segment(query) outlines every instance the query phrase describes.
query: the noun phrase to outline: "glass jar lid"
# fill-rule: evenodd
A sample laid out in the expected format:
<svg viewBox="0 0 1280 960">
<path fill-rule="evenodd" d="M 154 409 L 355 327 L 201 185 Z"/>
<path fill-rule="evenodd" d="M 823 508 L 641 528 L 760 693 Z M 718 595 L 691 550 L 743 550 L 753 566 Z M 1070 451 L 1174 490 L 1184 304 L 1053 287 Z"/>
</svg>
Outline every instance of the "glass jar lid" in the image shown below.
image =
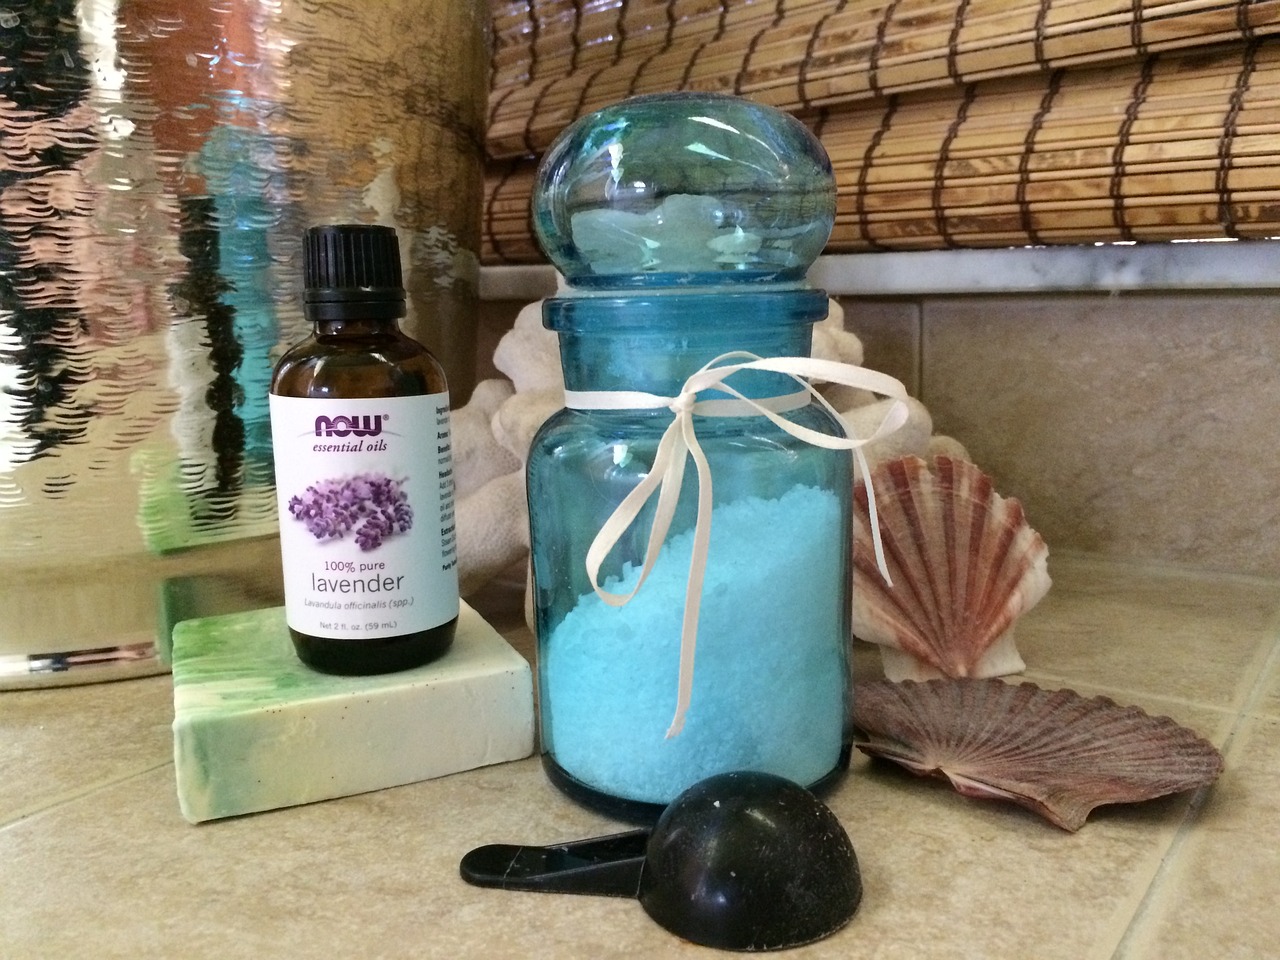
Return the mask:
<svg viewBox="0 0 1280 960">
<path fill-rule="evenodd" d="M 825 246 L 834 222 L 836 190 L 831 164 L 821 144 L 802 123 L 780 110 L 737 97 L 700 93 L 673 93 L 630 98 L 578 120 L 562 133 L 541 161 L 533 203 L 534 230 L 543 249 L 571 285 L 597 287 L 660 286 L 799 281 Z"/>
</svg>

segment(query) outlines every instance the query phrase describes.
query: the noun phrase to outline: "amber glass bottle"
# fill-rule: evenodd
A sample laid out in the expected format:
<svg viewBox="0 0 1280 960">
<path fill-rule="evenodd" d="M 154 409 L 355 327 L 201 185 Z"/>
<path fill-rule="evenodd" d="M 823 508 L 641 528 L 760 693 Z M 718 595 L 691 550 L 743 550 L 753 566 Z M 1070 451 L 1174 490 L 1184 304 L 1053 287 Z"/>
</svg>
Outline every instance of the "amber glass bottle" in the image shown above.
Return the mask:
<svg viewBox="0 0 1280 960">
<path fill-rule="evenodd" d="M 305 316 L 314 323 L 311 335 L 288 350 L 274 370 L 270 399 L 287 621 L 301 661 L 320 671 L 343 674 L 377 674 L 411 668 L 441 656 L 451 645 L 459 611 L 448 393 L 443 369 L 429 351 L 398 328 L 406 309 L 396 234 L 390 227 L 345 224 L 311 227 L 304 236 Z"/>
</svg>

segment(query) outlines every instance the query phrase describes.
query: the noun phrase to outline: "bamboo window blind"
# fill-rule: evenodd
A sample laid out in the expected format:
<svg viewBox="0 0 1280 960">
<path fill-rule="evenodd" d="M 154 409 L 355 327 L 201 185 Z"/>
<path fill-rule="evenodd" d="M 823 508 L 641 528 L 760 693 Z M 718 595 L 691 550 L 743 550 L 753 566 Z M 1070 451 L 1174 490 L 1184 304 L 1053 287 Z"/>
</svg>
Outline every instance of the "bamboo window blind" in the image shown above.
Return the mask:
<svg viewBox="0 0 1280 960">
<path fill-rule="evenodd" d="M 530 230 L 529 205 L 537 159 L 568 122 L 630 95 L 680 89 L 734 93 L 790 111 L 815 130 L 833 160 L 839 191 L 837 218 L 827 252 L 1280 236 L 1280 0 L 513 0 L 491 0 L 493 39 L 482 257 L 487 264 L 543 261 Z"/>
</svg>

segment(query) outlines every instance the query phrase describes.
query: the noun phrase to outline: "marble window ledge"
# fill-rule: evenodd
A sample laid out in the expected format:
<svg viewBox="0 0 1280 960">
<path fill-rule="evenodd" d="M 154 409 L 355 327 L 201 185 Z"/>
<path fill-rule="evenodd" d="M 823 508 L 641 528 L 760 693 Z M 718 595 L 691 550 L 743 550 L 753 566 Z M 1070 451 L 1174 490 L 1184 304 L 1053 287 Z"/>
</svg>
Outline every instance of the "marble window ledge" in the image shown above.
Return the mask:
<svg viewBox="0 0 1280 960">
<path fill-rule="evenodd" d="M 822 256 L 809 274 L 812 282 L 835 296 L 907 297 L 933 295 L 1062 292 L 1126 292 L 1188 290 L 1262 290 L 1280 288 L 1280 239 L 1256 241 L 1217 241 L 1147 244 L 872 253 Z M 550 266 L 492 266 L 481 270 L 480 295 L 482 300 L 532 300 L 554 293 L 557 275 Z"/>
</svg>

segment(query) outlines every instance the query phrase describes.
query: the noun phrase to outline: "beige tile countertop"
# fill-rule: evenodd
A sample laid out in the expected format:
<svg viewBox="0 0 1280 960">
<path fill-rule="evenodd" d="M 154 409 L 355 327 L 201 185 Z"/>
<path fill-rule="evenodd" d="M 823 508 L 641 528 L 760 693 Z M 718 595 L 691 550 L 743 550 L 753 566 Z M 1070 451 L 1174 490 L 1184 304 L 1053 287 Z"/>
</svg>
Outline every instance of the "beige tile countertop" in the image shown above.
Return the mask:
<svg viewBox="0 0 1280 960">
<path fill-rule="evenodd" d="M 478 890 L 461 882 L 457 867 L 464 852 L 486 842 L 555 843 L 614 831 L 618 826 L 561 798 L 532 759 L 350 798 L 192 826 L 178 815 L 171 752 L 171 693 L 167 676 L 100 685 L 0 693 L 0 957 L 5 958 L 559 958 L 692 957 L 716 953 L 678 941 L 651 922 L 636 901 Z M 1214 788 L 1133 806 L 1100 808 L 1078 834 L 1065 833 L 1021 808 L 963 798 L 944 785 L 856 755 L 849 774 L 827 800 L 850 834 L 861 861 L 866 896 L 852 923 L 830 939 L 786 954 L 793 957 L 1165 960 L 1280 957 L 1280 680 L 1280 583 L 1054 555 L 1050 596 L 1017 627 L 1029 679 L 1142 706 L 1196 729 L 1224 751 L 1227 769 Z M 475 604 L 498 626 L 518 635 L 518 603 L 496 594 Z M 870 675 L 878 670 L 875 651 L 861 651 L 857 670 Z"/>
</svg>

